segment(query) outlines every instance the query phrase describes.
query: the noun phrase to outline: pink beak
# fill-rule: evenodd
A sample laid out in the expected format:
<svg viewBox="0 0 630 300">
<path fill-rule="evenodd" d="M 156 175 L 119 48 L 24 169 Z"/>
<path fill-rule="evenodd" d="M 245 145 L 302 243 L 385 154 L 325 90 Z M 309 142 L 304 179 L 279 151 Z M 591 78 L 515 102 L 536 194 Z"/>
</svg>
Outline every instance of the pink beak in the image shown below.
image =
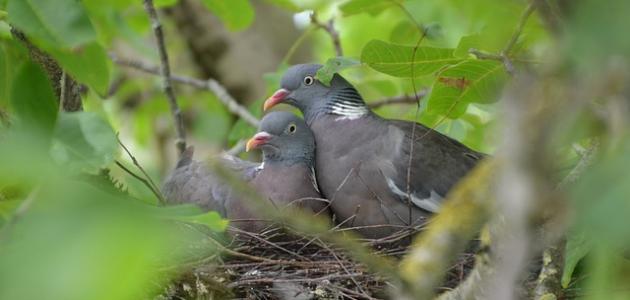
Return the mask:
<svg viewBox="0 0 630 300">
<path fill-rule="evenodd" d="M 267 143 L 272 136 L 272 135 L 264 131 L 263 131 L 256 133 L 253 137 L 248 140 L 245 147 L 247 152 L 251 150 L 251 149 L 255 149 Z"/>
<path fill-rule="evenodd" d="M 288 90 L 282 88 L 278 90 L 264 102 L 263 109 L 265 111 L 280 103 L 285 100 L 286 96 L 290 93 Z"/>
</svg>

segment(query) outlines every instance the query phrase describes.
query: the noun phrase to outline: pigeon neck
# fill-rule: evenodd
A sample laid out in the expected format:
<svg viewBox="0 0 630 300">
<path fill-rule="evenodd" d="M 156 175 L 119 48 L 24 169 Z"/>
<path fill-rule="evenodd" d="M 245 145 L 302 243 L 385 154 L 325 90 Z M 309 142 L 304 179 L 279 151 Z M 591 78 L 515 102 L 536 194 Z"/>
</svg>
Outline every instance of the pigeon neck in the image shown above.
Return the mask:
<svg viewBox="0 0 630 300">
<path fill-rule="evenodd" d="M 353 120 L 368 115 L 370 111 L 360 95 L 356 90 L 356 89 L 350 86 L 346 86 L 332 91 L 329 95 L 325 108 L 326 113 L 336 115 L 342 118 Z"/>
<path fill-rule="evenodd" d="M 265 153 L 263 159 L 263 164 L 272 165 L 279 165 L 290 166 L 301 163 L 307 166 L 313 166 L 313 155 L 309 155 L 305 153 L 302 155 L 290 155 L 290 157 L 283 157 L 277 153 Z"/>
</svg>

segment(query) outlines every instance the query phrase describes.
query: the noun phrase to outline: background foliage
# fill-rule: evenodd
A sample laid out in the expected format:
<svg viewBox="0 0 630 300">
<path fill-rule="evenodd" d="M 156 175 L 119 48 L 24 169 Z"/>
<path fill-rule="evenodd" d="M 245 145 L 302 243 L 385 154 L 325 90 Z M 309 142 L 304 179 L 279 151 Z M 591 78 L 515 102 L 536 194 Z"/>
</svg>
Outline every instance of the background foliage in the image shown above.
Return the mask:
<svg viewBox="0 0 630 300">
<path fill-rule="evenodd" d="M 462 0 L 350 0 L 346 1 L 238 0 L 155 0 L 163 23 L 173 73 L 218 81 L 251 113 L 260 118 L 262 100 L 279 86 L 279 79 L 289 64 L 316 61 L 327 65 L 317 76 L 325 82 L 338 70 L 354 84 L 369 104 L 400 95 L 412 100 L 402 104 L 377 106 L 377 114 L 391 118 L 417 120 L 480 151 L 492 154 L 500 139 L 496 131 L 507 123 L 498 112 L 501 93 L 514 77 L 500 56 L 507 57 L 517 72 L 536 72 L 556 81 L 568 97 L 584 98 L 557 115 L 553 143 L 546 145 L 557 159 L 551 162 L 555 180 L 560 181 L 580 160 L 580 149 L 589 148 L 595 138 L 602 145 L 593 167 L 568 188 L 569 231 L 562 284 L 564 288 L 587 287 L 586 298 L 619 299 L 630 297 L 629 290 L 616 288 L 628 280 L 628 263 L 622 254 L 628 246 L 630 208 L 627 171 L 630 166 L 627 136 L 629 40 L 627 36 L 629 1 L 619 0 L 546 1 L 557 12 L 567 13 L 559 26 L 551 24 L 537 11 L 529 18 L 522 18 L 528 1 Z M 200 242 L 200 231 L 172 221 L 181 220 L 202 224 L 214 231 L 222 231 L 226 224 L 215 212 L 204 213 L 193 207 L 161 207 L 151 190 L 116 165 L 132 166 L 132 161 L 118 145 L 118 136 L 157 183 L 174 166 L 174 127 L 159 77 L 117 64 L 122 58 L 158 67 L 159 61 L 149 20 L 140 0 L 0 0 L 0 299 L 133 299 L 155 294 L 176 273 L 163 271 L 169 266 L 197 260 L 213 250 L 191 252 L 189 246 Z M 190 143 L 196 146 L 198 157 L 233 146 L 255 132 L 255 128 L 230 112 L 211 91 L 181 84 L 176 89 Z M 24 43 L 11 33 L 11 26 L 24 33 L 32 44 L 50 55 L 71 78 L 82 84 L 82 112 L 60 112 L 59 94 L 41 63 L 33 59 Z M 344 54 L 338 58 L 330 33 L 310 20 L 309 13 L 314 11 L 321 25 L 332 19 Z M 187 6 L 196 8 L 203 35 L 198 35 L 178 16 Z M 416 111 L 414 93 L 422 95 Z M 522 31 L 510 46 L 518 28 Z"/>
</svg>

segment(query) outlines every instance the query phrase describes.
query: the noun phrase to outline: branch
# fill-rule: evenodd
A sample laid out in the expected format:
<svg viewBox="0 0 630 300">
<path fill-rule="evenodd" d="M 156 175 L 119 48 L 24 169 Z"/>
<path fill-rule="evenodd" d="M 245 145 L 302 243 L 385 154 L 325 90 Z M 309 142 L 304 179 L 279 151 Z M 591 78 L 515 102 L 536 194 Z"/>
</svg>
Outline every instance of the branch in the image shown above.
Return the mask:
<svg viewBox="0 0 630 300">
<path fill-rule="evenodd" d="M 39 64 L 46 73 L 52 85 L 59 103 L 60 109 L 66 112 L 71 112 L 83 110 L 82 106 L 81 95 L 82 86 L 64 72 L 58 63 L 48 54 L 34 45 L 23 33 L 14 27 L 11 27 L 11 32 L 14 38 L 26 46 L 33 61 Z"/>
<path fill-rule="evenodd" d="M 395 104 L 417 104 L 417 100 L 416 96 L 412 95 L 402 95 L 383 99 L 371 102 L 367 104 L 369 108 L 374 109 L 379 108 L 383 106 Z M 428 94 L 428 90 L 426 89 L 418 92 L 418 98 L 420 99 L 424 97 Z"/>
<path fill-rule="evenodd" d="M 319 21 L 315 12 L 312 12 L 310 16 L 311 23 L 317 27 L 322 29 L 327 32 L 331 39 L 337 56 L 343 56 L 343 52 L 338 31 L 334 27 L 334 19 L 332 18 L 325 24 Z"/>
<path fill-rule="evenodd" d="M 454 257 L 464 249 L 468 241 L 473 238 L 488 219 L 493 200 L 491 193 L 492 176 L 498 162 L 490 160 L 483 161 L 452 189 L 439 214 L 433 217 L 426 229 L 414 243 L 409 253 L 400 263 L 401 277 L 405 280 L 407 296 L 412 294 L 414 299 L 427 299 L 432 296 L 444 277 L 445 273 L 452 264 Z"/>
<path fill-rule="evenodd" d="M 127 154 L 131 159 L 133 163 L 142 173 L 145 177 L 144 179 L 129 170 L 117 161 L 116 160 L 116 164 L 124 170 L 147 185 L 150 190 L 155 194 L 158 199 L 160 203 L 164 205 L 166 203 L 164 198 L 160 192 L 159 188 L 140 164 L 137 160 L 131 153 L 126 146 L 125 146 L 117 135 L 118 142 Z"/>
<path fill-rule="evenodd" d="M 210 91 L 215 94 L 218 100 L 225 105 L 230 112 L 239 117 L 252 126 L 257 127 L 260 121 L 254 116 L 244 107 L 239 104 L 227 91 L 220 83 L 213 79 L 204 80 L 183 76 L 170 74 L 170 79 L 175 82 L 192 86 L 196 88 Z M 142 62 L 123 59 L 119 58 L 112 54 L 109 55 L 113 62 L 121 66 L 132 68 L 147 73 L 156 75 L 160 74 L 157 67 L 145 64 Z"/>
<path fill-rule="evenodd" d="M 510 39 L 502 51 L 498 54 L 489 53 L 478 50 L 473 48 L 469 49 L 468 53 L 475 55 L 479 59 L 497 60 L 503 63 L 506 70 L 510 75 L 514 75 L 515 71 L 511 58 L 509 57 L 515 45 L 518 40 L 527 21 L 529 17 L 536 8 L 532 0 L 527 6 L 520 19 L 515 30 Z"/>
<path fill-rule="evenodd" d="M 177 102 L 177 101 L 171 82 L 171 77 L 167 51 L 165 46 L 164 37 L 161 24 L 158 17 L 157 12 L 153 4 L 153 0 L 144 0 L 144 6 L 150 19 L 156 40 L 161 63 L 160 71 L 163 81 L 163 89 L 169 101 L 170 107 L 174 120 L 177 138 L 176 145 L 180 155 L 186 150 L 185 131 L 182 114 Z"/>
</svg>

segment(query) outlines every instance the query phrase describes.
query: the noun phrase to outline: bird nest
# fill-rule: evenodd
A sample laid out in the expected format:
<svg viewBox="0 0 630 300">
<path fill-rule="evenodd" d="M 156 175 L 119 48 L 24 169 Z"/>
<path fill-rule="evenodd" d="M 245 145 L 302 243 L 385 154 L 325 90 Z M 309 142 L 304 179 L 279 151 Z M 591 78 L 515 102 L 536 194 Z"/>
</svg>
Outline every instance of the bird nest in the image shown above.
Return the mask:
<svg viewBox="0 0 630 300">
<path fill-rule="evenodd" d="M 286 235 L 283 231 L 274 229 L 263 234 L 250 233 L 234 229 L 231 241 L 226 245 L 221 255 L 195 266 L 170 285 L 159 298 L 164 299 L 387 299 L 387 292 L 391 285 L 385 278 L 368 270 L 365 265 L 353 259 L 347 252 L 332 244 L 325 242 L 318 238 L 297 238 Z M 412 234 L 408 231 L 398 233 L 389 237 L 377 240 L 365 240 L 361 241 L 377 255 L 385 256 L 398 260 L 407 253 L 409 242 Z M 474 263 L 474 251 L 467 251 L 459 256 L 456 262 L 448 271 L 443 289 L 450 289 L 463 280 Z M 337 229 L 343 231 L 349 229 Z"/>
</svg>

